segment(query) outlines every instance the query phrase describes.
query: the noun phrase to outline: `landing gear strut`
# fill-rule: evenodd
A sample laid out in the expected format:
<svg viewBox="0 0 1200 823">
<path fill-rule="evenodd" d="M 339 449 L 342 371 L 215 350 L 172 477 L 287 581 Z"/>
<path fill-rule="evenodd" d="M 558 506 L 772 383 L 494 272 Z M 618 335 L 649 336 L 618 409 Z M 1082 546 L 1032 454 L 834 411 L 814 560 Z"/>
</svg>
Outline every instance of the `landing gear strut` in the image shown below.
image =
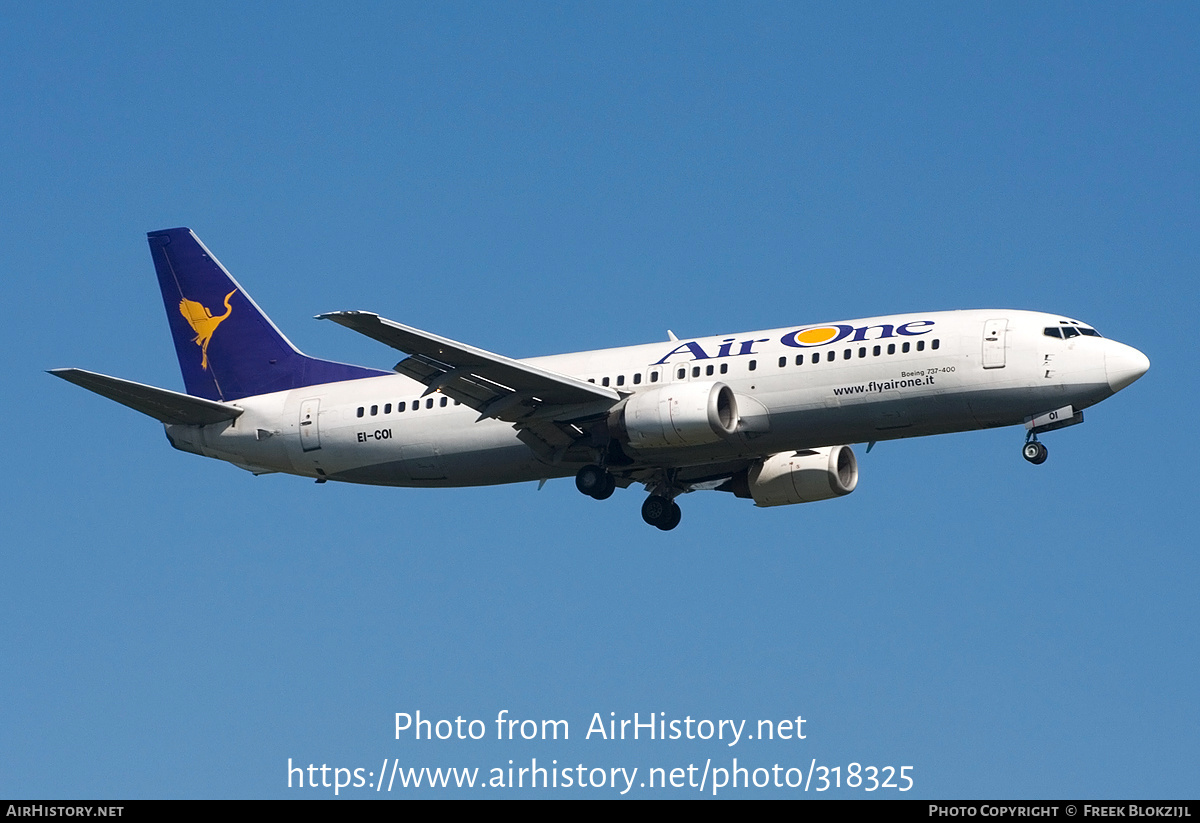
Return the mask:
<svg viewBox="0 0 1200 823">
<path fill-rule="evenodd" d="M 1039 465 L 1045 462 L 1048 456 L 1048 450 L 1041 442 L 1034 439 L 1030 439 L 1023 445 L 1022 454 L 1025 459 L 1032 464 Z"/>
<path fill-rule="evenodd" d="M 606 499 L 612 495 L 615 489 L 615 480 L 611 474 L 599 465 L 589 464 L 581 468 L 576 474 L 576 487 L 582 493 L 598 500 Z"/>
<path fill-rule="evenodd" d="M 673 530 L 681 521 L 682 513 L 679 505 L 669 498 L 658 494 L 653 494 L 647 498 L 642 507 L 642 516 L 645 522 L 664 531 Z"/>
</svg>

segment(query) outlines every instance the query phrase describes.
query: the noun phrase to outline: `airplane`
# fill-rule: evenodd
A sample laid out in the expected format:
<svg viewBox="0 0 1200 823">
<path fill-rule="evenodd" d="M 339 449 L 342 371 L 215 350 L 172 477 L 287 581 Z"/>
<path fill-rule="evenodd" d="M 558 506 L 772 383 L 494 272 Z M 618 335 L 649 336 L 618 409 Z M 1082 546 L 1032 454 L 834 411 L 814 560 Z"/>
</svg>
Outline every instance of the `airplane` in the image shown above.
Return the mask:
<svg viewBox="0 0 1200 823">
<path fill-rule="evenodd" d="M 148 240 L 186 390 L 181 393 L 75 368 L 53 369 L 50 373 L 161 421 L 174 448 L 231 463 L 256 474 L 283 472 L 326 481 L 408 487 L 464 487 L 574 477 L 578 491 L 600 501 L 636 483 L 646 488 L 642 519 L 665 532 L 680 524 L 679 495 L 698 490 L 726 491 L 764 508 L 847 496 L 858 486 L 858 461 L 850 445 L 878 441 L 1024 424 L 1023 458 L 1036 465 L 1048 455 L 1038 435 L 1083 422 L 1083 411 L 1134 382 L 1150 368 L 1146 355 L 1066 316 L 1022 310 L 963 310 L 903 314 L 689 339 L 669 333 L 666 342 L 517 360 L 358 310 L 319 315 L 407 355 L 390 371 L 313 358 L 297 350 L 189 228 L 150 231 Z"/>
</svg>

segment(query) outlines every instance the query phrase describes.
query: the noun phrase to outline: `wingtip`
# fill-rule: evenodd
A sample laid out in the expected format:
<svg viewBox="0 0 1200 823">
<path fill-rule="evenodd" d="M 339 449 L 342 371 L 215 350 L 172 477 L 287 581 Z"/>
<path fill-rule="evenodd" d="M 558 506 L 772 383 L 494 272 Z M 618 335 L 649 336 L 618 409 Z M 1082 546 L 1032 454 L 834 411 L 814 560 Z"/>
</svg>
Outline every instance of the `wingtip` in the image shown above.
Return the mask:
<svg viewBox="0 0 1200 823">
<path fill-rule="evenodd" d="M 369 317 L 378 317 L 376 313 L 360 310 L 346 310 L 323 313 L 315 316 L 316 319 L 321 319 L 330 320 L 337 322 L 343 318 L 364 316 Z"/>
</svg>

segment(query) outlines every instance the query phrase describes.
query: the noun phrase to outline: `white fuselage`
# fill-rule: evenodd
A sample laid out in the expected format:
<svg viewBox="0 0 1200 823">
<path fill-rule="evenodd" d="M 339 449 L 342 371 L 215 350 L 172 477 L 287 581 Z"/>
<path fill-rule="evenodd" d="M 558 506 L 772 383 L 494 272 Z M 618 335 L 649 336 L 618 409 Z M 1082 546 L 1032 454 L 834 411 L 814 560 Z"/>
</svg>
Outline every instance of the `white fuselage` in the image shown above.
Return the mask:
<svg viewBox="0 0 1200 823">
<path fill-rule="evenodd" d="M 740 422 L 736 434 L 707 445 L 627 451 L 637 464 L 671 467 L 714 467 L 786 451 L 1019 424 L 1033 416 L 1070 405 L 1077 412 L 1112 395 L 1145 371 L 1141 353 L 1058 315 L 1012 310 L 979 310 L 900 315 L 534 358 L 522 362 L 631 393 L 682 382 L 721 382 L 734 390 Z M 471 486 L 525 481 L 573 475 L 580 464 L 546 460 L 518 439 L 512 423 L 480 417 L 479 413 L 402 375 L 386 375 L 244 398 L 235 402 L 246 411 L 237 419 L 207 426 L 167 425 L 168 436 L 178 448 L 225 460 L 255 472 L 284 472 L 317 478 L 396 486 Z M 1045 329 L 1075 325 L 1088 333 L 1051 337 Z"/>
</svg>

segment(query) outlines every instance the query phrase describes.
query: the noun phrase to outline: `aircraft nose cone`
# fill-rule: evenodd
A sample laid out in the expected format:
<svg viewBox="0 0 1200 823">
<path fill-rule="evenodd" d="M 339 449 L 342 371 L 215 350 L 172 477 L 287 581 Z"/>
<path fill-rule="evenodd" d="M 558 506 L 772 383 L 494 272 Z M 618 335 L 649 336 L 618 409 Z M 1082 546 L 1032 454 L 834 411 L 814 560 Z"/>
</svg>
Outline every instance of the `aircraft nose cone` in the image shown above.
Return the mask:
<svg viewBox="0 0 1200 823">
<path fill-rule="evenodd" d="M 1141 352 L 1129 346 L 1118 344 L 1115 348 L 1106 351 L 1105 358 L 1106 375 L 1111 389 L 1114 393 L 1128 386 L 1146 373 L 1150 365 L 1148 358 Z"/>
</svg>

